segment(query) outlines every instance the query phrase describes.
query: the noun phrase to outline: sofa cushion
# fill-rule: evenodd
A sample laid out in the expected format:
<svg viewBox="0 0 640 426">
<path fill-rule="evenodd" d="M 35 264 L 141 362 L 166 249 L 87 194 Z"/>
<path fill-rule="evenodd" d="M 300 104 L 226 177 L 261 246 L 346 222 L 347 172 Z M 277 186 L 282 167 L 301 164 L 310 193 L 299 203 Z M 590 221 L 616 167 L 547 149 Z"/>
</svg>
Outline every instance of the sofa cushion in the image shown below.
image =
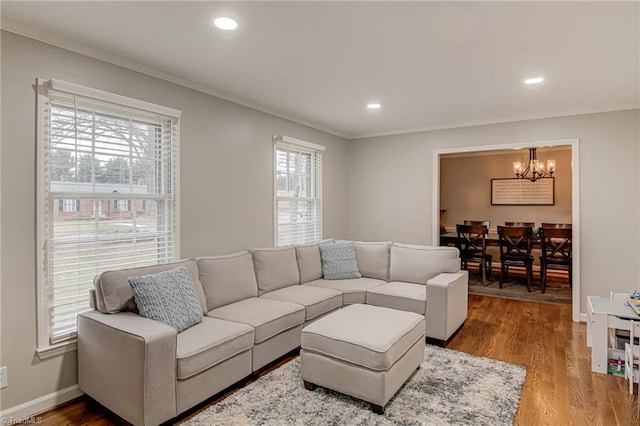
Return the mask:
<svg viewBox="0 0 640 426">
<path fill-rule="evenodd" d="M 413 312 L 420 314 L 425 315 L 426 311 L 426 286 L 419 284 L 403 282 L 391 282 L 368 290 L 366 298 L 367 304 L 372 305 L 386 307 L 399 310 Z"/>
<path fill-rule="evenodd" d="M 359 242 L 354 242 L 358 268 L 363 277 L 373 278 L 388 281 L 389 277 L 389 270 L 390 252 L 391 242 Z"/>
<path fill-rule="evenodd" d="M 368 278 L 358 278 L 356 279 L 334 280 L 328 280 L 322 279 L 309 282 L 304 284 L 304 286 L 311 286 L 332 289 L 340 291 L 342 293 L 343 301 L 343 305 L 347 305 L 357 303 L 366 303 L 366 291 L 370 289 L 386 283 L 386 281 Z"/>
<path fill-rule="evenodd" d="M 387 371 L 418 341 L 425 338 L 425 323 L 424 316 L 392 309 L 366 305 L 356 304 L 344 308 L 303 328 L 301 345 L 304 350 L 318 353 L 377 371 Z"/>
<path fill-rule="evenodd" d="M 335 280 L 359 278 L 361 277 L 358 267 L 355 250 L 354 242 L 342 241 L 329 244 L 324 244 L 320 245 L 320 250 L 322 263 L 323 277 L 328 280 Z"/>
<path fill-rule="evenodd" d="M 305 307 L 305 321 L 309 321 L 315 318 L 338 308 L 342 307 L 342 292 L 327 288 L 297 285 L 288 287 L 264 294 L 261 298 L 276 300 L 300 304 Z"/>
<path fill-rule="evenodd" d="M 128 281 L 129 277 L 141 276 L 155 274 L 159 272 L 171 270 L 181 266 L 185 266 L 191 275 L 192 282 L 202 308 L 203 313 L 207 312 L 205 297 L 201 284 L 198 278 L 198 268 L 195 259 L 189 259 L 178 262 L 141 267 L 124 269 L 112 271 L 106 271 L 98 275 L 94 279 L 94 284 L 96 291 L 96 306 L 99 311 L 103 313 L 132 312 L 137 311 L 133 293 Z"/>
<path fill-rule="evenodd" d="M 246 324 L 237 323 L 209 317 L 204 317 L 202 322 L 182 332 L 177 335 L 177 379 L 186 379 L 199 373 L 242 352 L 252 348 L 254 340 L 254 329 Z"/>
<path fill-rule="evenodd" d="M 183 265 L 172 270 L 160 272 L 156 274 L 128 278 L 135 300 L 141 316 L 158 321 L 175 328 L 180 332 L 202 321 L 203 315 L 202 308 L 194 289 L 190 274 Z"/>
<path fill-rule="evenodd" d="M 444 272 L 452 273 L 458 271 L 460 267 L 459 252 L 457 248 L 451 247 L 423 246 L 393 243 L 391 247 L 390 268 L 390 281 L 397 281 L 410 282 L 420 284 L 425 284 L 430 279 Z"/>
<path fill-rule="evenodd" d="M 298 265 L 296 259 L 296 251 L 294 247 L 286 246 L 288 247 L 281 247 L 258 249 L 250 250 L 253 256 L 254 266 L 260 295 L 270 291 L 289 286 L 299 284 L 299 278 Z"/>
<path fill-rule="evenodd" d="M 319 248 L 320 244 L 324 244 L 333 242 L 332 238 L 322 241 L 301 245 L 295 247 L 300 279 L 300 284 L 319 279 L 323 277 L 320 249 Z"/>
<path fill-rule="evenodd" d="M 207 311 L 248 298 L 255 297 L 259 294 L 255 275 L 252 257 L 248 251 L 241 251 L 236 253 L 220 256 L 201 258 L 197 260 L 199 275 L 206 298 Z"/>
<path fill-rule="evenodd" d="M 305 310 L 302 305 L 280 301 L 261 298 L 250 298 L 215 309 L 209 312 L 207 316 L 245 324 L 252 326 L 255 330 L 255 343 L 259 343 L 268 339 L 284 331 L 299 325 L 303 323 L 305 318 Z"/>
</svg>

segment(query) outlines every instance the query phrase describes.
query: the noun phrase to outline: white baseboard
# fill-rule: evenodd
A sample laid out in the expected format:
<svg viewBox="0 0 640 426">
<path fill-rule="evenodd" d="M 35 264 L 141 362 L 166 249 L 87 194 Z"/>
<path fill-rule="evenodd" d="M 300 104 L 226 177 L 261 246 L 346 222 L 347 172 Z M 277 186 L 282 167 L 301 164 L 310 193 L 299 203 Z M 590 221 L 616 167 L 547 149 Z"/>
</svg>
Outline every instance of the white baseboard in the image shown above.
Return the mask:
<svg viewBox="0 0 640 426">
<path fill-rule="evenodd" d="M 582 322 L 586 323 L 588 320 L 587 314 L 585 313 L 580 313 L 580 322 Z"/>
<path fill-rule="evenodd" d="M 66 388 L 44 396 L 13 407 L 0 412 L 0 420 L 10 418 L 22 418 L 32 416 L 54 407 L 65 402 L 83 395 L 83 393 L 77 384 Z"/>
</svg>

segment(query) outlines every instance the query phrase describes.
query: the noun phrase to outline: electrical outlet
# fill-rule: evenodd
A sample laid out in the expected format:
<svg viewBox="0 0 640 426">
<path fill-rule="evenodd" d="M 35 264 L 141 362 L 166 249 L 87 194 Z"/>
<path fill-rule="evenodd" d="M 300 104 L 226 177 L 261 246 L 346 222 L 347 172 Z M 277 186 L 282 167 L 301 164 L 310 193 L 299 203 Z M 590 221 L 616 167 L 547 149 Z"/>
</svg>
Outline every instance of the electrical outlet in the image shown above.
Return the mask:
<svg viewBox="0 0 640 426">
<path fill-rule="evenodd" d="M 0 388 L 6 388 L 8 385 L 8 376 L 7 367 L 5 366 L 0 368 Z"/>
</svg>

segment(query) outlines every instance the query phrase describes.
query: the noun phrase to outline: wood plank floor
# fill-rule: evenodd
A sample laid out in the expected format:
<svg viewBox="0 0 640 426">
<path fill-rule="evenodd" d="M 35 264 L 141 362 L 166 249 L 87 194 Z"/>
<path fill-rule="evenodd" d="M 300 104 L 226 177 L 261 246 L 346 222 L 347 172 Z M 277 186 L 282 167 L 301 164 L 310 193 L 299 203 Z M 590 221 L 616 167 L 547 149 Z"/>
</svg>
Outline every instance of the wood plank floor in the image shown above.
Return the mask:
<svg viewBox="0 0 640 426">
<path fill-rule="evenodd" d="M 586 324 L 571 322 L 571 306 L 530 302 L 475 295 L 469 295 L 469 316 L 464 326 L 447 347 L 468 353 L 525 366 L 527 371 L 520 404 L 514 424 L 523 426 L 540 425 L 640 425 L 636 417 L 637 409 L 637 388 L 634 395 L 628 394 L 627 382 L 622 378 L 590 372 L 590 349 L 586 347 Z M 45 425 L 117 425 L 126 423 L 87 397 L 81 397 L 40 415 Z M 202 404 L 181 418 L 188 417 L 233 392 L 233 389 Z M 293 355 L 276 364 L 273 368 L 291 359 Z"/>
</svg>

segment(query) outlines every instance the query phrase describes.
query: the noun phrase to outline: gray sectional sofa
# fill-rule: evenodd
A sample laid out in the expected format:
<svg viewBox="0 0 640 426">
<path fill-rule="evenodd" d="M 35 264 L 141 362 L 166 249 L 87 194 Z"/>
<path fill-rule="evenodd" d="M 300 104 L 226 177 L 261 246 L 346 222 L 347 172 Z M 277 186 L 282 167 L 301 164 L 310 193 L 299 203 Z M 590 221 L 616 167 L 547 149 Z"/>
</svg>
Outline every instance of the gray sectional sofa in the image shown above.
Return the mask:
<svg viewBox="0 0 640 426">
<path fill-rule="evenodd" d="M 464 322 L 467 316 L 468 274 L 460 268 L 459 254 L 456 248 L 407 245 L 387 242 L 354 242 L 360 278 L 332 280 L 324 279 L 319 245 L 330 240 L 313 244 L 250 250 L 227 255 L 184 260 L 176 263 L 105 272 L 95 278 L 94 310 L 78 316 L 78 352 L 79 386 L 87 394 L 126 420 L 136 425 L 155 425 L 173 418 L 300 346 L 302 329 L 308 323 L 350 304 L 368 304 L 415 312 L 425 316 L 427 338 L 447 341 Z M 187 268 L 203 313 L 201 322 L 181 332 L 172 327 L 139 315 L 128 279 L 174 269 L 180 266 Z"/>
</svg>

